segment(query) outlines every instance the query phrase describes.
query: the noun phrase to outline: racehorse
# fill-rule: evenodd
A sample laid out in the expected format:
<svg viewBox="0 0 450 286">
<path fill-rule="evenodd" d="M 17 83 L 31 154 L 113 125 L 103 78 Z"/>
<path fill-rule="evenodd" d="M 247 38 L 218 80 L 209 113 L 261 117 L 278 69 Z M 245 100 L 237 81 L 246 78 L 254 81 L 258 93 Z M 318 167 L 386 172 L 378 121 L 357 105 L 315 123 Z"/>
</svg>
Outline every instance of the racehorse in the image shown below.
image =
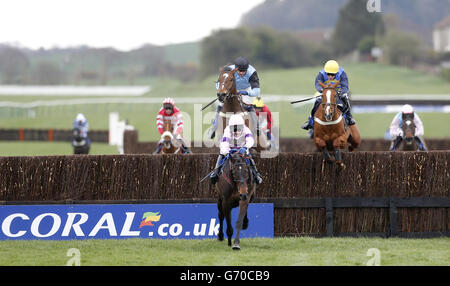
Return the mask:
<svg viewBox="0 0 450 286">
<path fill-rule="evenodd" d="M 88 142 L 88 139 L 81 136 L 81 129 L 79 128 L 74 128 L 73 130 L 73 134 L 72 145 L 74 149 L 74 154 L 89 154 L 90 146 Z"/>
<path fill-rule="evenodd" d="M 218 116 L 221 118 L 219 126 L 222 127 L 217 131 L 221 130 L 218 137 L 219 141 L 221 137 L 226 126 L 227 118 L 234 114 L 239 114 L 243 116 L 245 120 L 245 125 L 252 130 L 256 130 L 256 125 L 254 129 L 251 125 L 251 121 L 248 117 L 248 112 L 244 110 L 242 99 L 238 93 L 236 87 L 236 80 L 234 74 L 239 69 L 235 68 L 231 70 L 221 67 L 219 77 L 217 82 L 219 87 L 218 90 L 217 95 L 220 101 L 224 103 L 221 111 Z M 263 147 L 267 146 L 267 144 L 261 141 L 261 146 Z M 259 142 L 259 139 L 256 141 Z"/>
<path fill-rule="evenodd" d="M 164 154 L 174 154 L 179 153 L 180 149 L 173 139 L 174 139 L 173 132 L 173 125 L 171 121 L 169 120 L 164 120 L 164 124 L 163 133 L 161 136 L 161 139 L 163 143 L 163 148 L 162 146 L 161 153 Z"/>
<path fill-rule="evenodd" d="M 218 192 L 219 196 L 217 204 L 219 221 L 220 221 L 218 236 L 219 241 L 224 241 L 223 224 L 224 217 L 226 219 L 227 227 L 226 232 L 228 240 L 228 246 L 231 246 L 231 240 L 234 232 L 231 221 L 231 210 L 234 208 L 239 207 L 239 214 L 236 223 L 236 234 L 232 250 L 240 250 L 240 231 L 247 229 L 249 221 L 247 215 L 247 209 L 255 194 L 256 186 L 253 182 L 252 173 L 246 162 L 245 154 L 243 155 L 239 154 L 236 149 L 232 149 L 229 154 L 229 159 L 225 161 L 228 166 L 224 166 L 223 176 L 221 176 L 216 184 L 216 189 Z"/>
<path fill-rule="evenodd" d="M 416 127 L 414 121 L 414 113 L 409 113 L 411 114 L 402 114 L 402 123 L 403 121 L 402 128 L 404 136 L 403 145 L 403 150 L 406 151 L 410 151 L 417 150 L 419 146 L 415 146 L 415 142 L 414 137 Z"/>
<path fill-rule="evenodd" d="M 336 88 L 339 84 L 339 80 L 337 82 L 327 85 L 319 81 L 319 83 L 323 89 L 322 94 L 322 99 L 321 108 L 318 108 L 314 115 L 314 141 L 319 151 L 322 151 L 327 162 L 332 163 L 334 162 L 345 169 L 345 165 L 342 161 L 342 155 L 340 149 L 344 149 L 347 145 L 350 152 L 359 147 L 361 140 L 358 128 L 354 125 L 346 127 L 344 117 L 341 111 L 338 107 L 337 100 L 337 93 Z M 330 151 L 335 153 L 334 158 L 330 155 Z"/>
<path fill-rule="evenodd" d="M 414 120 L 414 113 L 402 113 L 402 122 L 401 127 L 403 132 L 403 136 L 396 139 L 392 142 L 391 149 L 394 147 L 394 150 L 398 150 L 398 146 L 402 143 L 402 151 L 422 151 L 426 150 L 426 148 L 419 138 L 415 136 L 416 126 Z"/>
</svg>

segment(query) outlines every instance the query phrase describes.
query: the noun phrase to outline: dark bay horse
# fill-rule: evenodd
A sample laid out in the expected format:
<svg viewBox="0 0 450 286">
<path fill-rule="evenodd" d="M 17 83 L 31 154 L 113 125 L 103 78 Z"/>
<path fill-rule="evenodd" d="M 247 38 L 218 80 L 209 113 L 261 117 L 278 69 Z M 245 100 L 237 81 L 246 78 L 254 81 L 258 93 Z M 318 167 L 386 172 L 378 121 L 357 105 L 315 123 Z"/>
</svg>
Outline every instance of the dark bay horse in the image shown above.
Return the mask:
<svg viewBox="0 0 450 286">
<path fill-rule="evenodd" d="M 81 136 L 81 130 L 80 128 L 76 128 L 74 129 L 73 130 L 73 134 L 72 145 L 74 149 L 74 154 L 89 154 L 90 146 L 89 141 L 88 143 L 88 138 L 85 138 Z"/>
<path fill-rule="evenodd" d="M 423 140 L 415 135 L 416 131 L 416 126 L 414 120 L 414 113 L 402 113 L 402 122 L 401 127 L 403 132 L 403 136 L 396 139 L 392 142 L 391 149 L 394 147 L 394 150 L 411 151 L 426 151 L 427 149 Z M 398 150 L 399 144 L 402 144 L 402 148 Z"/>
<path fill-rule="evenodd" d="M 345 169 L 345 166 L 342 161 L 342 155 L 340 149 L 343 149 L 348 146 L 348 150 L 352 151 L 360 146 L 361 140 L 358 128 L 354 125 L 347 127 L 346 128 L 343 113 L 338 109 L 336 88 L 339 84 L 339 80 L 333 84 L 329 84 L 327 85 L 321 82 L 318 83 L 323 87 L 321 108 L 319 107 L 315 113 L 314 118 L 314 141 L 319 151 L 322 151 L 327 162 L 331 163 L 334 162 Z M 334 159 L 329 152 L 334 152 Z"/>
<path fill-rule="evenodd" d="M 414 136 L 416 128 L 414 121 L 414 113 L 410 113 L 412 114 L 402 114 L 402 128 L 404 136 L 403 142 L 403 150 L 406 151 L 414 151 L 418 149 L 418 147 L 415 143 Z"/>
<path fill-rule="evenodd" d="M 231 210 L 234 208 L 239 207 L 239 214 L 236 223 L 236 231 L 237 231 L 232 249 L 236 250 L 240 250 L 240 231 L 247 229 L 249 221 L 247 215 L 247 209 L 255 194 L 256 186 L 253 182 L 252 173 L 249 167 L 246 163 L 245 155 L 241 155 L 235 150 L 228 155 L 230 157 L 227 163 L 228 165 L 224 167 L 223 173 L 216 184 L 216 189 L 218 192 L 219 196 L 217 204 L 218 208 L 218 215 L 220 223 L 218 236 L 218 240 L 220 241 L 224 240 L 223 225 L 224 218 L 226 219 L 227 227 L 226 231 L 228 239 L 228 246 L 231 246 L 231 241 L 233 234 L 233 229 L 231 219 Z"/>
</svg>

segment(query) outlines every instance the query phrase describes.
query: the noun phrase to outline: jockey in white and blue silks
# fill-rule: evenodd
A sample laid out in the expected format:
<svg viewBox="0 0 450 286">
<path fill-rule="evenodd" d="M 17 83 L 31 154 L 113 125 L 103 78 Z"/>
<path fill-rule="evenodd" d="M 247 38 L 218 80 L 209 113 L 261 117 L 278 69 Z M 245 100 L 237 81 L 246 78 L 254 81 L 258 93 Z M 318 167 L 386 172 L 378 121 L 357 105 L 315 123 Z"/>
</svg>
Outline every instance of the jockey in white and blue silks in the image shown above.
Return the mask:
<svg viewBox="0 0 450 286">
<path fill-rule="evenodd" d="M 344 117 L 346 121 L 347 125 L 353 125 L 356 123 L 351 113 L 351 109 L 348 98 L 349 87 L 348 82 L 348 78 L 346 72 L 339 66 L 337 62 L 333 60 L 328 60 L 323 68 L 316 77 L 315 82 L 315 87 L 318 93 L 322 93 L 322 88 L 319 83 L 320 82 L 325 84 L 332 83 L 336 81 L 341 81 L 337 87 L 338 96 L 344 105 L 343 108 Z M 314 119 L 314 115 L 323 98 L 319 97 L 315 100 L 313 108 L 307 122 L 305 122 L 302 126 L 303 129 L 308 130 L 313 128 Z"/>
<path fill-rule="evenodd" d="M 423 137 L 424 133 L 424 126 L 422 121 L 419 116 L 414 110 L 412 106 L 408 104 L 402 105 L 401 111 L 396 114 L 393 119 L 389 128 L 389 134 L 392 140 L 391 144 L 390 151 L 395 151 L 398 147 L 404 136 L 402 127 L 404 123 L 403 120 L 403 114 L 412 114 L 415 127 L 415 131 L 414 138 L 419 146 L 419 150 L 426 151 L 427 149 L 424 143 Z"/>
<path fill-rule="evenodd" d="M 242 116 L 238 114 L 235 114 L 230 117 L 229 124 L 224 130 L 224 134 L 220 143 L 220 149 L 216 164 L 214 169 L 210 176 L 210 180 L 212 184 L 216 183 L 222 171 L 230 152 L 238 152 L 243 155 L 246 154 L 246 158 L 254 175 L 255 180 L 257 184 L 262 184 L 262 178 L 249 151 L 254 143 L 254 138 L 250 129 L 245 124 L 245 122 Z"/>
<path fill-rule="evenodd" d="M 87 120 L 83 114 L 81 113 L 79 113 L 76 117 L 73 123 L 73 129 L 79 129 L 81 133 L 81 137 L 85 139 L 86 139 L 88 146 L 90 143 L 90 141 L 87 134 L 89 129 L 89 125 Z"/>
<path fill-rule="evenodd" d="M 239 95 L 241 95 L 243 108 L 249 113 L 252 125 L 250 126 L 255 127 L 257 126 L 257 117 L 252 102 L 255 97 L 260 97 L 260 85 L 258 76 L 256 70 L 249 62 L 245 57 L 239 57 L 234 60 L 234 64 L 226 67 L 225 70 L 229 71 L 235 68 L 239 69 L 234 73 L 236 84 L 236 88 Z M 213 123 L 213 126 L 210 128 L 208 136 L 211 139 L 215 137 L 215 131 L 217 131 L 219 114 L 222 109 L 224 102 L 219 102 Z M 219 87 L 217 82 L 216 87 L 217 91 Z"/>
</svg>

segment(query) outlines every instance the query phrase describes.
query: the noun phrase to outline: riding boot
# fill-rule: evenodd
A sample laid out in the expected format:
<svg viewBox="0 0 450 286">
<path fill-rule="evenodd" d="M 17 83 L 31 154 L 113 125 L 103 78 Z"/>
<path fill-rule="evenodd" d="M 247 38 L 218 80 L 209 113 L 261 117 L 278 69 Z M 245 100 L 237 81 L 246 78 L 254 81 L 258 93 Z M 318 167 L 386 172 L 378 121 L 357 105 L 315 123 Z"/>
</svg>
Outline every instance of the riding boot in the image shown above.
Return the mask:
<svg viewBox="0 0 450 286">
<path fill-rule="evenodd" d="M 390 151 L 395 151 L 398 147 L 401 141 L 402 141 L 402 137 L 401 136 L 397 136 L 394 140 L 391 145 L 391 147 Z"/>
<path fill-rule="evenodd" d="M 193 152 L 187 147 L 186 146 L 183 139 L 181 138 L 177 138 L 182 147 L 182 152 L 183 154 L 185 153 L 190 154 Z"/>
<path fill-rule="evenodd" d="M 220 153 L 217 159 L 215 167 L 213 171 L 210 176 L 210 181 L 214 186 L 218 180 L 220 174 L 222 170 L 223 164 L 223 160 L 225 156 L 221 154 Z"/>
<path fill-rule="evenodd" d="M 419 150 L 422 151 L 427 151 L 426 147 L 425 146 L 420 137 L 416 136 L 414 138 L 417 143 L 419 146 Z"/>
<path fill-rule="evenodd" d="M 215 133 L 218 127 L 219 114 L 223 107 L 223 103 L 219 103 L 219 106 L 218 104 L 217 108 L 214 121 L 213 120 L 213 124 L 210 128 L 208 132 L 208 138 L 213 139 L 215 137 Z"/>
<path fill-rule="evenodd" d="M 307 121 L 300 127 L 303 129 L 308 130 L 313 128 L 314 122 L 314 115 L 321 103 L 321 99 L 319 98 L 317 98 L 314 103 L 314 104 L 313 108 L 311 112 L 311 116 L 308 117 L 308 121 Z"/>
<path fill-rule="evenodd" d="M 250 124 L 252 128 L 252 134 L 257 134 L 258 137 L 260 133 L 260 131 L 258 121 L 258 117 L 256 114 L 256 112 L 253 106 L 249 106 L 251 107 L 247 107 L 246 110 L 248 112 L 250 119 Z"/>
<path fill-rule="evenodd" d="M 354 120 L 352 115 L 351 112 L 351 107 L 347 96 L 342 96 L 340 98 L 344 104 L 344 115 L 347 125 L 350 126 L 356 124 L 355 120 Z"/>
<path fill-rule="evenodd" d="M 257 184 L 261 184 L 263 180 L 261 175 L 257 169 L 256 165 L 253 159 L 254 158 L 248 157 L 250 164 L 251 170 L 252 168 L 253 173 L 255 176 L 255 180 Z"/>
<path fill-rule="evenodd" d="M 163 146 L 163 144 L 164 143 L 160 142 L 157 147 L 157 149 L 152 153 L 155 154 L 159 154 Z"/>
</svg>

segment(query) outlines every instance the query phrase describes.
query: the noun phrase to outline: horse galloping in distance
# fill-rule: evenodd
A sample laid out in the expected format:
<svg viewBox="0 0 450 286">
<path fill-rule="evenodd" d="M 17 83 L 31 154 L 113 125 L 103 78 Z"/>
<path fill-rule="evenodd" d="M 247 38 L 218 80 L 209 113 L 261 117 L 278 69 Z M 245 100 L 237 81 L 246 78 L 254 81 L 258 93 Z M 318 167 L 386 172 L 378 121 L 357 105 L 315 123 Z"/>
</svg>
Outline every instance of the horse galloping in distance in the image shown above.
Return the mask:
<svg viewBox="0 0 450 286">
<path fill-rule="evenodd" d="M 397 150 L 401 143 L 403 147 L 399 150 L 406 151 L 426 151 L 427 149 L 422 139 L 417 136 L 415 136 L 416 132 L 416 125 L 414 121 L 414 113 L 402 113 L 402 121 L 401 128 L 404 136 L 399 136 L 392 142 L 390 150 Z"/>
<path fill-rule="evenodd" d="M 318 108 L 314 115 L 314 142 L 319 151 L 323 152 L 325 158 L 327 162 L 332 163 L 334 162 L 344 168 L 346 168 L 342 160 L 342 155 L 340 149 L 343 149 L 348 146 L 348 151 L 353 151 L 358 148 L 361 142 L 360 134 L 356 124 L 351 126 L 346 126 L 342 111 L 338 108 L 336 87 L 340 84 L 338 80 L 337 82 L 327 85 L 319 81 L 319 83 L 323 89 L 321 97 L 322 101 L 321 106 L 323 108 Z M 330 153 L 329 152 L 334 152 L 334 159 Z"/>
</svg>

